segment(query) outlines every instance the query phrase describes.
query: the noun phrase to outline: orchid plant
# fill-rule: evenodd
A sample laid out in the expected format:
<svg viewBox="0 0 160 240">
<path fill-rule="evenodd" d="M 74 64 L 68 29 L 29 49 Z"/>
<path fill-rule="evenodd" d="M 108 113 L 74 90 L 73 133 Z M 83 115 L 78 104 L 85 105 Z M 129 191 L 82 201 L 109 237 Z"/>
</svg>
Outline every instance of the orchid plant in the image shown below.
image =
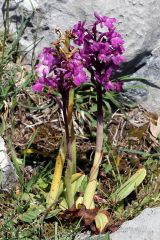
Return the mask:
<svg viewBox="0 0 160 240">
<path fill-rule="evenodd" d="M 107 91 L 114 91 L 118 93 L 123 90 L 123 82 L 118 80 L 116 77 L 120 68 L 120 64 L 126 60 L 123 55 L 124 51 L 124 40 L 115 27 L 116 19 L 98 15 L 94 13 L 95 20 L 92 24 L 88 25 L 84 22 L 77 22 L 70 31 L 66 31 L 63 36 L 59 31 L 59 39 L 49 48 L 44 48 L 42 52 L 38 57 L 38 63 L 35 68 L 37 78 L 33 86 L 33 91 L 40 93 L 47 89 L 47 94 L 51 94 L 52 90 L 57 91 L 61 96 L 60 100 L 57 96 L 56 100 L 63 111 L 63 115 L 65 131 L 57 158 L 50 191 L 47 197 L 47 205 L 54 205 L 62 192 L 62 188 L 65 189 L 66 199 L 66 208 L 70 208 L 76 203 L 77 208 L 80 202 L 87 209 L 94 208 L 94 197 L 97 186 L 97 179 L 100 165 L 102 160 L 103 140 L 103 95 Z M 82 173 L 76 173 L 76 148 L 74 131 L 72 118 L 74 99 L 74 89 L 86 82 L 91 82 L 93 85 L 97 94 L 97 122 L 96 145 L 95 155 L 87 186 L 84 192 L 84 196 L 75 201 L 75 189 L 73 192 L 73 182 L 82 177 Z M 138 185 L 142 182 L 146 174 L 144 169 L 140 171 L 127 182 L 125 186 L 120 189 L 116 195 L 113 196 L 115 202 L 118 195 L 121 200 Z M 106 214 L 100 213 L 96 217 L 96 221 L 105 223 L 101 229 L 109 222 Z M 63 183 L 61 178 L 65 160 L 67 161 L 67 165 L 64 180 L 64 188 L 62 187 Z"/>
<path fill-rule="evenodd" d="M 56 91 L 61 94 L 61 99 L 56 98 L 58 103 L 63 112 L 64 123 L 65 129 L 65 135 L 62 141 L 58 156 L 57 155 L 55 170 L 52 183 L 50 192 L 47 198 L 47 203 L 50 204 L 57 200 L 60 186 L 62 172 L 65 159 L 67 157 L 67 168 L 65 177 L 66 193 L 68 202 L 68 206 L 71 207 L 74 203 L 73 197 L 70 193 L 71 185 L 71 180 L 72 174 L 76 172 L 75 149 L 74 145 L 75 139 L 73 128 L 72 119 L 73 104 L 74 96 L 74 88 L 79 86 L 87 80 L 86 74 L 83 66 L 81 57 L 79 53 L 75 48 L 70 46 L 70 39 L 71 37 L 68 31 L 63 37 L 60 32 L 59 39 L 52 48 L 44 48 L 42 52 L 38 57 L 39 63 L 35 67 L 35 71 L 38 77 L 35 82 L 32 89 L 36 92 L 42 92 L 46 87 L 49 95 L 52 90 Z M 70 152 L 72 147 L 72 153 Z"/>
<path fill-rule="evenodd" d="M 80 47 L 79 49 L 80 55 L 84 63 L 84 65 L 90 74 L 90 81 L 94 84 L 97 94 L 97 123 L 96 146 L 96 151 L 92 169 L 90 173 L 89 182 L 84 195 L 84 204 L 88 209 L 91 206 L 95 192 L 97 184 L 97 178 L 99 167 L 101 163 L 102 157 L 103 135 L 103 91 L 115 91 L 117 92 L 122 91 L 123 82 L 117 81 L 111 81 L 112 76 L 118 71 L 121 63 L 125 60 L 123 56 L 124 48 L 123 46 L 124 42 L 121 35 L 117 32 L 115 27 L 116 19 L 104 16 L 100 17 L 96 12 L 94 15 L 96 20 L 90 28 L 86 26 L 85 22 L 78 22 L 73 28 L 74 43 Z"/>
</svg>

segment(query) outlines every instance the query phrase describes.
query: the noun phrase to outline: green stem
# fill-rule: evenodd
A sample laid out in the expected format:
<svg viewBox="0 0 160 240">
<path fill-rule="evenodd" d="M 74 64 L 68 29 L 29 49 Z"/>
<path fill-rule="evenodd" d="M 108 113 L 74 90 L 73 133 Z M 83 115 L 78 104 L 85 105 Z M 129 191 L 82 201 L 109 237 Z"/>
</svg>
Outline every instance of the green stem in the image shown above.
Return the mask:
<svg viewBox="0 0 160 240">
<path fill-rule="evenodd" d="M 72 89 L 71 89 L 69 94 L 69 98 L 68 111 L 66 114 L 67 107 L 66 109 L 66 102 L 67 96 L 63 95 L 63 111 L 65 127 L 66 136 L 67 152 L 67 166 L 65 174 L 65 179 L 66 193 L 66 197 L 67 203 L 69 208 L 71 208 L 74 203 L 74 195 L 72 194 L 71 187 L 72 182 L 71 179 L 73 172 L 73 166 L 72 151 L 73 133 L 74 132 L 71 133 L 71 128 L 73 132 L 73 129 L 72 116 L 71 112 L 72 114 L 73 110 L 73 107 L 74 93 Z M 68 113 L 68 118 L 67 116 Z M 69 119 L 70 121 L 67 120 Z"/>
<path fill-rule="evenodd" d="M 59 189 L 60 189 L 62 173 L 67 153 L 66 135 L 65 133 L 62 138 L 62 140 L 58 155 L 56 159 L 55 169 L 54 172 L 51 187 L 46 200 L 48 206 L 52 205 L 58 200 L 59 194 Z M 68 102 L 68 97 L 66 96 L 63 97 L 64 106 L 63 107 L 65 121 L 65 125 L 67 123 L 66 127 L 66 131 L 70 132 L 69 131 L 68 128 L 68 124 L 69 126 L 73 123 L 71 122 L 72 120 L 73 105 L 74 95 L 74 91 L 70 94 L 69 95 L 69 105 Z M 66 133 L 68 134 L 67 139 L 69 138 L 69 133 Z M 71 172 L 68 177 L 73 174 Z M 68 111 L 66 109 L 68 106 Z M 66 112 L 68 112 L 68 115 L 67 114 Z M 54 204 L 53 208 L 55 206 Z M 69 190 L 69 185 L 68 188 Z"/>
<path fill-rule="evenodd" d="M 94 195 L 96 190 L 97 184 L 97 178 L 102 158 L 102 154 L 103 138 L 103 109 L 102 92 L 102 88 L 100 84 L 98 83 L 96 84 L 97 96 L 97 124 L 96 143 L 96 150 L 93 165 L 91 169 L 90 174 L 89 181 L 84 194 L 84 204 L 88 210 L 89 209 L 90 209 L 92 204 L 94 200 Z"/>
<path fill-rule="evenodd" d="M 65 129 L 66 137 L 67 153 L 67 158 L 68 162 L 70 160 L 71 162 L 71 141 L 69 129 L 69 123 L 67 115 L 68 114 L 67 107 L 68 106 L 67 102 L 68 98 L 68 94 L 64 93 L 62 94 L 63 106 L 63 113 L 64 121 Z"/>
<path fill-rule="evenodd" d="M 74 96 L 74 89 L 71 89 L 69 93 L 69 101 L 68 114 L 68 118 L 70 123 L 71 141 L 71 147 L 72 163 L 73 165 L 72 170 L 72 174 L 76 173 L 76 139 L 75 137 L 73 124 L 72 117 L 73 110 Z"/>
<path fill-rule="evenodd" d="M 97 130 L 96 137 L 97 135 L 96 142 L 96 152 L 100 152 L 102 151 L 103 141 L 103 108 L 102 93 L 102 89 L 100 84 L 98 83 L 96 87 L 97 89 Z"/>
</svg>

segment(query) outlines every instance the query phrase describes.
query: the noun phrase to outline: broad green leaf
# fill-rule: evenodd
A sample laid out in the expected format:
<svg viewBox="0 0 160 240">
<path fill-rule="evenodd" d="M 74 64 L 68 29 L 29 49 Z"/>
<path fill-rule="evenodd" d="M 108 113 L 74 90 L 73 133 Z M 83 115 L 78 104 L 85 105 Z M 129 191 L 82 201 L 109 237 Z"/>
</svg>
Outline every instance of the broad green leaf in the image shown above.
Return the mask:
<svg viewBox="0 0 160 240">
<path fill-rule="evenodd" d="M 80 190 L 81 185 L 85 177 L 85 175 L 82 175 L 80 178 L 73 182 L 71 188 L 71 192 L 72 190 L 74 195 L 75 195 L 77 191 L 78 193 Z"/>
<path fill-rule="evenodd" d="M 107 216 L 102 212 L 98 212 L 98 213 L 95 218 L 95 221 L 96 227 L 100 233 L 103 232 L 103 231 L 109 222 L 109 220 Z"/>
<path fill-rule="evenodd" d="M 45 211 L 45 207 L 41 205 L 38 206 L 32 207 L 31 207 L 26 211 L 28 212 L 22 213 L 24 214 L 20 215 L 19 219 L 24 222 L 30 223 L 34 221 L 32 220 L 35 220 L 41 213 Z"/>
<path fill-rule="evenodd" d="M 66 200 L 67 199 L 63 198 L 59 205 L 60 209 L 64 210 L 64 211 L 68 209 L 68 205 Z"/>
<path fill-rule="evenodd" d="M 109 233 L 104 234 L 106 235 L 100 240 L 111 240 L 110 237 Z"/>
<path fill-rule="evenodd" d="M 97 105 L 95 104 L 93 104 L 90 109 L 90 112 L 96 112 L 97 110 Z"/>
<path fill-rule="evenodd" d="M 116 190 L 116 192 L 111 195 L 111 199 L 116 202 L 118 202 L 124 199 L 140 185 L 143 181 L 146 176 L 146 169 L 144 168 L 140 168 L 142 169 L 137 170 L 137 172 L 124 183 L 120 188 Z"/>
</svg>

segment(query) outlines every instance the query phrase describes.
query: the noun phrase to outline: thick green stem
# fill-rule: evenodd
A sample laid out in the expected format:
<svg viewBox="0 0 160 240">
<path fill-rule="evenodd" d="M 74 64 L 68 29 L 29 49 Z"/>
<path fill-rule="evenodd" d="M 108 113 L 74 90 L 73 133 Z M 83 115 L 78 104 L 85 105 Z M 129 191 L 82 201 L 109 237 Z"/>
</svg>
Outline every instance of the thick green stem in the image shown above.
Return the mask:
<svg viewBox="0 0 160 240">
<path fill-rule="evenodd" d="M 69 208 L 71 208 L 74 203 L 74 195 L 71 190 L 71 186 L 72 182 L 71 179 L 72 175 L 75 171 L 75 169 L 72 169 L 76 167 L 75 164 L 75 156 L 76 158 L 75 151 L 75 145 L 74 147 L 75 140 L 73 128 L 72 117 L 71 112 L 73 112 L 73 108 L 74 92 L 73 90 L 70 90 L 69 97 L 69 103 L 68 114 L 68 118 L 66 113 L 65 102 L 65 96 L 63 99 L 63 106 L 64 106 L 63 110 L 65 126 L 66 137 L 67 151 L 67 166 L 65 174 L 65 179 L 66 193 L 66 197 L 67 203 Z M 69 125 L 68 119 L 69 119 L 70 120 L 70 124 Z"/>
<path fill-rule="evenodd" d="M 67 154 L 67 160 L 71 160 L 71 141 L 69 127 L 68 115 L 67 106 L 68 106 L 67 102 L 68 98 L 68 94 L 64 93 L 62 94 L 63 106 L 63 112 L 64 122 L 65 130 L 66 138 Z"/>
<path fill-rule="evenodd" d="M 89 181 L 84 194 L 84 202 L 83 202 L 87 209 L 91 209 L 90 208 L 93 202 L 94 196 L 96 190 L 97 184 L 97 178 L 102 158 L 102 154 L 103 138 L 103 108 L 102 93 L 102 89 L 100 84 L 98 82 L 96 86 L 97 94 L 97 124 L 96 143 L 96 150 L 93 165 L 91 169 L 90 174 Z"/>
<path fill-rule="evenodd" d="M 74 96 L 74 89 L 71 89 L 69 93 L 69 102 L 68 113 L 68 117 L 70 124 L 71 141 L 71 147 L 72 163 L 73 165 L 72 170 L 72 174 L 76 173 L 76 139 L 75 137 L 73 124 L 72 117 L 73 110 Z"/>
<path fill-rule="evenodd" d="M 58 155 L 56 159 L 55 169 L 54 172 L 51 187 L 50 192 L 48 193 L 46 201 L 47 205 L 51 205 L 58 200 L 59 195 L 59 191 L 61 182 L 61 178 L 65 160 L 66 159 L 67 149 L 66 138 L 66 134 L 64 134 L 62 138 L 62 140 Z M 68 125 L 72 125 L 72 116 L 73 108 L 74 92 L 75 91 L 71 90 L 71 94 L 69 94 L 69 105 L 67 102 L 67 97 L 64 98 L 65 104 L 64 103 L 65 113 L 65 119 L 68 127 Z M 66 112 L 67 104 L 68 106 L 68 114 L 67 116 Z M 67 121 L 66 119 L 67 117 Z M 73 139 L 75 139 L 74 137 Z M 69 133 L 68 134 L 69 136 Z M 72 139 L 71 140 L 72 142 Z M 71 174 L 72 176 L 72 173 Z"/>
</svg>

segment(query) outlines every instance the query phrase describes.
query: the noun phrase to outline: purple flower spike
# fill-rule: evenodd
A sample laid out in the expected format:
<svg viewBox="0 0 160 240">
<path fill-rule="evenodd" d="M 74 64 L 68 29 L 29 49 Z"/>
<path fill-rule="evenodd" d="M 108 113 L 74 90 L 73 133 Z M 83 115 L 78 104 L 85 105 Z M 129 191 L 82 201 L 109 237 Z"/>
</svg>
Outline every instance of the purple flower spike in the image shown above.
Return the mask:
<svg viewBox="0 0 160 240">
<path fill-rule="evenodd" d="M 85 74 L 84 68 L 82 64 L 82 59 L 78 51 L 72 54 L 70 59 L 67 59 L 64 53 L 63 52 L 59 52 L 55 47 L 55 49 L 49 48 L 44 48 L 38 57 L 39 62 L 35 67 L 35 71 L 37 75 L 38 79 L 35 82 L 33 89 L 36 92 L 42 92 L 45 86 L 46 88 L 56 90 L 60 92 L 68 90 L 73 87 L 80 86 L 83 82 L 87 81 L 86 72 Z"/>
<path fill-rule="evenodd" d="M 122 83 L 118 83 L 118 80 L 116 83 L 111 81 L 112 76 L 119 68 L 121 63 L 125 61 L 123 54 L 124 50 L 123 44 L 124 46 L 124 41 L 121 36 L 116 30 L 115 26 L 116 20 L 115 18 L 111 18 L 94 13 L 96 19 L 91 28 L 87 28 L 83 22 L 83 24 L 80 22 L 73 27 L 72 33 L 74 37 L 74 41 L 77 45 L 81 45 L 80 50 L 80 54 L 85 66 L 90 73 L 92 73 L 92 81 L 95 83 L 95 81 L 103 85 L 104 89 L 107 91 L 114 91 L 118 92 L 122 90 Z M 94 79 L 93 77 L 94 72 Z"/>
<path fill-rule="evenodd" d="M 71 45 L 69 48 L 69 59 L 65 52 L 66 51 L 61 51 L 61 46 L 56 46 L 56 44 L 54 48 L 44 48 L 38 57 L 39 62 L 35 67 L 35 71 L 38 78 L 33 86 L 33 90 L 37 92 L 42 92 L 45 86 L 46 87 L 62 92 L 71 88 L 78 86 L 87 81 L 86 70 L 93 74 L 91 80 L 93 83 L 97 82 L 103 86 L 106 91 L 114 91 L 118 92 L 122 90 L 123 84 L 116 79 L 116 82 L 111 80 L 120 67 L 120 64 L 125 61 L 123 54 L 124 52 L 124 41 L 121 36 L 116 30 L 115 26 L 116 20 L 115 18 L 110 18 L 106 16 L 101 16 L 95 13 L 95 21 L 91 27 L 87 29 L 85 22 L 80 21 L 74 25 L 70 36 L 73 40 L 73 42 L 77 45 L 77 49 Z M 59 44 L 59 41 L 56 43 Z M 63 41 L 64 44 L 64 38 Z"/>
<path fill-rule="evenodd" d="M 110 81 L 107 81 L 105 84 L 105 90 L 108 91 L 113 91 L 115 87 L 114 88 L 114 83 Z"/>
<path fill-rule="evenodd" d="M 125 59 L 122 55 L 118 54 L 112 57 L 112 59 L 114 64 L 119 66 L 120 64 L 120 63 L 124 62 Z"/>
</svg>

